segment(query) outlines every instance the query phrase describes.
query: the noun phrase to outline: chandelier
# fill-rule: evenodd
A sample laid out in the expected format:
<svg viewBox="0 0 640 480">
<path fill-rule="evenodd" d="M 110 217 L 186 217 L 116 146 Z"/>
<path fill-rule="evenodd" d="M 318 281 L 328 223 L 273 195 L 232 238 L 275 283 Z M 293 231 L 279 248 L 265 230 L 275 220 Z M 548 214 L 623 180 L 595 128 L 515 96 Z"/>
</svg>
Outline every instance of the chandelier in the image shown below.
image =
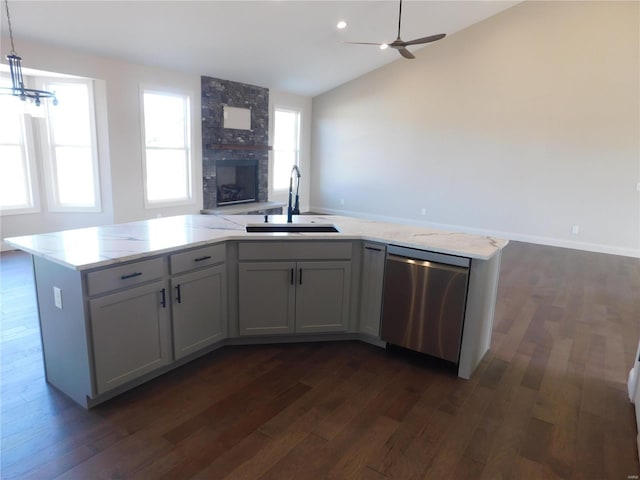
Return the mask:
<svg viewBox="0 0 640 480">
<path fill-rule="evenodd" d="M 57 105 L 58 101 L 54 92 L 50 92 L 36 89 L 25 88 L 21 64 L 22 58 L 16 54 L 15 49 L 10 15 L 9 13 L 8 0 L 4 0 L 9 30 L 11 45 L 11 53 L 5 57 L 9 64 L 12 87 L 4 87 L 0 88 L 0 94 L 11 95 L 18 97 L 23 101 L 30 100 L 34 102 L 36 106 L 41 106 L 41 99 L 46 99 L 51 98 L 53 105 Z"/>
</svg>

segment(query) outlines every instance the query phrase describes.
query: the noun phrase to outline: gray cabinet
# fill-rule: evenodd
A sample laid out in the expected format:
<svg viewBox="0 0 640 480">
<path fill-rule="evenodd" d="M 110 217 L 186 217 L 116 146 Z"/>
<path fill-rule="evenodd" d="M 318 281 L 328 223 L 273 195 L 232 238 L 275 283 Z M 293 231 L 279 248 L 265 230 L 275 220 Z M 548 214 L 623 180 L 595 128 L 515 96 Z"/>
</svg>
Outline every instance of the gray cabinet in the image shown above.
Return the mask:
<svg viewBox="0 0 640 480">
<path fill-rule="evenodd" d="M 219 265 L 201 270 L 173 277 L 171 281 L 172 303 L 172 315 L 174 354 L 176 360 L 215 343 L 225 338 L 227 329 L 226 292 L 226 265 Z"/>
<path fill-rule="evenodd" d="M 281 261 L 277 262 L 240 262 L 239 267 L 239 335 L 254 335 L 286 333 L 317 333 L 346 331 L 348 327 L 349 302 L 351 275 L 351 261 Z"/>
<path fill-rule="evenodd" d="M 215 244 L 169 255 L 169 263 L 172 275 L 171 282 L 171 299 L 174 357 L 178 360 L 226 338 L 227 334 L 226 251 L 225 244 Z"/>
<path fill-rule="evenodd" d="M 348 327 L 349 301 L 351 274 L 351 263 L 347 261 L 329 261 L 325 262 L 297 262 L 296 311 L 295 332 L 300 333 L 316 333 L 346 331 Z"/>
<path fill-rule="evenodd" d="M 360 312 L 360 332 L 368 334 L 376 337 L 380 337 L 380 325 L 385 262 L 386 246 L 381 244 L 366 242 L 364 246 L 363 254 L 362 275 L 361 307 Z"/>
<path fill-rule="evenodd" d="M 169 310 L 166 306 L 166 290 L 164 281 L 157 281 L 152 283 L 96 298 L 89 301 L 91 333 L 96 391 L 100 394 L 126 383 L 170 363 L 171 357 L 169 322 Z"/>
<path fill-rule="evenodd" d="M 88 301 L 95 388 L 98 395 L 130 382 L 172 362 L 204 348 L 226 337 L 226 269 L 224 263 L 225 245 L 214 245 L 177 253 L 167 257 L 159 257 L 94 271 L 87 274 L 87 291 L 92 298 Z M 167 288 L 167 260 L 173 275 Z"/>
<path fill-rule="evenodd" d="M 281 334 L 294 332 L 295 302 L 295 276 L 296 262 L 246 262 L 239 264 L 239 335 Z"/>
</svg>

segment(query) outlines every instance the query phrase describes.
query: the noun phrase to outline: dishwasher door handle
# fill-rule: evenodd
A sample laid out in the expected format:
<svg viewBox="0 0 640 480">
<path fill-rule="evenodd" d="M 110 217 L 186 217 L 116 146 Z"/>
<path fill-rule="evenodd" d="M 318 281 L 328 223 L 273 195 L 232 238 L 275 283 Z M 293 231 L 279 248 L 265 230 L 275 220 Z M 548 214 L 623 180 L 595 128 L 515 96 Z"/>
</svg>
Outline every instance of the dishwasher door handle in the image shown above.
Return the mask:
<svg viewBox="0 0 640 480">
<path fill-rule="evenodd" d="M 387 254 L 387 261 L 392 261 L 399 262 L 426 268 L 433 268 L 455 272 L 463 273 L 467 271 L 468 268 L 436 262 L 418 259 L 414 259 L 391 254 Z"/>
</svg>

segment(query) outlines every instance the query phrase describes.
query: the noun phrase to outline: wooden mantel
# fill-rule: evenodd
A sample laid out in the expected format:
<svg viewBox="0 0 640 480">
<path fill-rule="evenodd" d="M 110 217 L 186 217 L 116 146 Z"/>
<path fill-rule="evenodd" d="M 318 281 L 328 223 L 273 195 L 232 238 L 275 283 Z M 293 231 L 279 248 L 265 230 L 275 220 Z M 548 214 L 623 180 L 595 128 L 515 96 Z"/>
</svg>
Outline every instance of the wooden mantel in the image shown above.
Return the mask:
<svg viewBox="0 0 640 480">
<path fill-rule="evenodd" d="M 264 150 L 271 151 L 273 146 L 265 145 L 260 145 L 238 144 L 225 144 L 218 143 L 214 144 L 211 144 L 207 146 L 212 149 L 235 150 Z"/>
</svg>

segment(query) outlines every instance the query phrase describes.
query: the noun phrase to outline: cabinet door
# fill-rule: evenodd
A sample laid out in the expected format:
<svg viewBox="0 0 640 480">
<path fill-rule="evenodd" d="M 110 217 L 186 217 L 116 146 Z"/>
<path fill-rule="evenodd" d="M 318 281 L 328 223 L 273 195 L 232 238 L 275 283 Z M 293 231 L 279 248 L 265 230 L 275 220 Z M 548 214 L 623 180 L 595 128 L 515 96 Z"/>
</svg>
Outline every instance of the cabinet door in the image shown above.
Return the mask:
<svg viewBox="0 0 640 480">
<path fill-rule="evenodd" d="M 385 251 L 385 246 L 380 244 L 365 243 L 363 256 L 362 285 L 360 321 L 360 331 L 372 335 L 376 337 L 380 337 L 380 326 L 384 273 Z"/>
<path fill-rule="evenodd" d="M 226 292 L 226 268 L 224 264 L 188 274 L 181 275 L 172 279 L 171 283 L 173 319 L 174 358 L 178 359 L 197 351 L 226 337 L 227 325 Z"/>
<path fill-rule="evenodd" d="M 253 335 L 293 333 L 294 329 L 295 299 L 295 262 L 244 262 L 239 264 L 239 335 Z"/>
<path fill-rule="evenodd" d="M 326 262 L 297 262 L 296 310 L 296 332 L 300 333 L 309 332 L 325 332 L 346 331 L 348 327 L 349 301 L 351 274 L 351 262 L 345 261 L 330 261 Z"/>
<path fill-rule="evenodd" d="M 165 283 L 160 281 L 118 293 L 91 300 L 89 304 L 91 320 L 91 335 L 97 393 L 100 394 L 150 372 L 171 362 L 169 315 L 165 300 Z"/>
</svg>

